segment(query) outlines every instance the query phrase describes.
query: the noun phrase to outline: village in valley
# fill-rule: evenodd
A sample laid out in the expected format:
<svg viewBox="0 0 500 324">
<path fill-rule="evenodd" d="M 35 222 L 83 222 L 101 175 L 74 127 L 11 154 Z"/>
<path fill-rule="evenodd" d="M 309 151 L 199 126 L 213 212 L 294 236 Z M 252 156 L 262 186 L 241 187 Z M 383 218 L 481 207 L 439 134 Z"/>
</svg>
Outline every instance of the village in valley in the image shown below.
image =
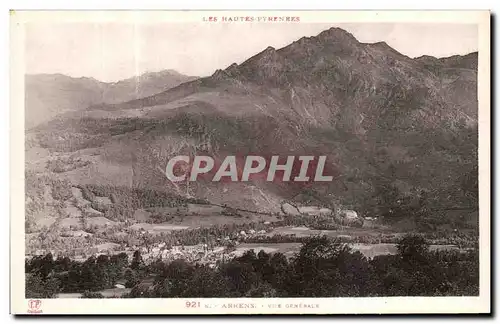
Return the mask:
<svg viewBox="0 0 500 324">
<path fill-rule="evenodd" d="M 183 259 L 193 262 L 215 265 L 216 263 L 242 254 L 250 246 L 256 250 L 275 251 L 275 248 L 266 247 L 265 242 L 272 241 L 272 236 L 289 237 L 291 241 L 300 242 L 297 238 L 312 235 L 318 235 L 326 231 L 312 230 L 304 226 L 280 226 L 276 229 L 276 224 L 282 224 L 279 219 L 299 217 L 305 222 L 310 218 L 320 217 L 324 219 L 330 218 L 331 224 L 335 224 L 331 209 L 317 206 L 296 206 L 289 202 L 281 203 L 280 212 L 275 214 L 243 211 L 225 206 L 188 203 L 180 207 L 166 207 L 135 210 L 133 218 L 122 222 L 109 220 L 103 213 L 113 207 L 113 203 L 109 197 L 94 197 L 92 202 L 85 199 L 82 194 L 82 190 L 76 187 L 71 187 L 72 196 L 63 202 L 65 216 L 54 220 L 50 227 L 45 226 L 39 231 L 28 232 L 27 249 L 27 257 L 50 253 L 55 257 L 66 256 L 78 261 L 83 261 L 93 255 L 126 253 L 131 257 L 135 251 L 139 251 L 145 261 Z M 200 230 L 200 226 L 190 226 L 175 224 L 175 216 L 185 218 L 194 217 L 208 221 L 219 221 L 223 218 L 231 217 L 240 222 L 240 226 L 236 226 L 219 237 L 212 234 L 199 237 L 199 242 L 189 245 L 175 245 L 179 243 L 169 239 L 161 240 L 173 234 Z M 342 217 L 348 229 L 347 223 L 356 223 L 355 227 L 362 227 L 364 220 L 351 210 L 337 211 Z M 57 241 L 80 242 L 84 244 L 73 244 L 73 249 L 63 244 L 59 250 L 54 242 L 48 243 L 51 232 L 59 232 L 59 238 L 53 238 Z M 172 217 L 171 222 L 156 223 L 151 216 L 159 212 L 165 217 Z M 251 219 L 243 218 L 242 214 L 251 215 Z M 349 235 L 338 235 L 342 238 L 349 238 Z M 260 246 L 251 242 L 263 242 Z M 215 224 L 204 224 L 209 228 Z M 369 222 L 374 218 L 367 218 Z M 293 250 L 286 253 L 292 254 Z"/>
<path fill-rule="evenodd" d="M 280 252 L 290 258 L 299 250 L 303 239 L 312 236 L 326 235 L 346 243 L 370 258 L 379 255 L 396 253 L 395 241 L 402 235 L 395 234 L 381 226 L 377 226 L 377 217 L 362 217 L 352 210 L 333 210 L 329 208 L 316 206 L 298 206 L 290 202 L 285 202 L 280 205 L 280 212 L 274 214 L 250 212 L 219 205 L 188 203 L 179 207 L 160 207 L 135 210 L 132 218 L 122 222 L 109 220 L 103 216 L 114 204 L 109 197 L 94 197 L 92 202 L 85 199 L 80 188 L 71 187 L 72 196 L 64 202 L 64 210 L 69 216 L 54 221 L 50 228 L 37 232 L 28 233 L 26 257 L 41 256 L 51 253 L 53 257 L 69 257 L 73 260 L 82 262 L 91 256 L 125 254 L 131 259 L 134 253 L 138 250 L 145 263 L 181 259 L 194 263 L 203 264 L 215 267 L 222 262 L 242 255 L 245 251 L 253 250 L 257 253 L 262 250 L 267 253 Z M 453 249 L 457 246 L 437 243 L 436 247 Z M 157 222 L 158 213 L 170 222 Z M 226 225 L 229 216 L 234 224 Z M 191 225 L 189 218 L 197 218 Z M 59 233 L 59 237 L 54 237 L 54 233 Z"/>
</svg>

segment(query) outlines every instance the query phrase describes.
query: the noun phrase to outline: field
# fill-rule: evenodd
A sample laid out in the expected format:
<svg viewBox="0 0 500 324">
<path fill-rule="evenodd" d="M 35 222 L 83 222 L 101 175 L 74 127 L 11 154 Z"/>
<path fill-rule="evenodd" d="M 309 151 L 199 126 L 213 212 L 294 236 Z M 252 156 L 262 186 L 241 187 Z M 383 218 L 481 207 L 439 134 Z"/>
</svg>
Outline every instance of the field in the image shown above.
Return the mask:
<svg viewBox="0 0 500 324">
<path fill-rule="evenodd" d="M 357 228 L 347 227 L 336 230 L 316 230 L 303 226 L 297 227 L 293 227 L 287 226 L 285 227 L 278 227 L 273 230 L 272 235 L 278 234 L 285 235 L 294 235 L 298 237 L 305 237 L 313 235 L 325 235 L 331 237 L 353 238 L 357 237 L 366 236 L 376 237 L 381 235 L 385 235 L 389 234 L 398 237 L 404 235 L 404 233 L 395 232 L 384 228 L 374 228 L 369 226 L 365 226 L 362 228 Z"/>
<path fill-rule="evenodd" d="M 178 230 L 190 228 L 188 226 L 184 226 L 174 225 L 166 223 L 155 224 L 143 223 L 137 223 L 129 227 L 132 229 L 137 230 L 143 230 L 152 233 L 152 234 L 157 233 L 168 233 L 174 230 Z"/>
</svg>

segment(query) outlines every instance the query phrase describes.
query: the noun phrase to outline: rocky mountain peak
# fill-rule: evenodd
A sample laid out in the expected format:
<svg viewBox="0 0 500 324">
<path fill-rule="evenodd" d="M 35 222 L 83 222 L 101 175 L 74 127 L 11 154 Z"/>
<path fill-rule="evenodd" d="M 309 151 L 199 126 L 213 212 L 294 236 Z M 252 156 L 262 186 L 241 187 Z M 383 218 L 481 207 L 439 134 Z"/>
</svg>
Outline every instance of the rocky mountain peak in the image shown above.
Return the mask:
<svg viewBox="0 0 500 324">
<path fill-rule="evenodd" d="M 350 33 L 340 28 L 336 27 L 333 27 L 329 29 L 322 32 L 318 35 L 315 38 L 323 42 L 332 42 L 330 41 L 338 42 L 345 41 L 358 43 L 358 42 L 354 36 Z"/>
</svg>

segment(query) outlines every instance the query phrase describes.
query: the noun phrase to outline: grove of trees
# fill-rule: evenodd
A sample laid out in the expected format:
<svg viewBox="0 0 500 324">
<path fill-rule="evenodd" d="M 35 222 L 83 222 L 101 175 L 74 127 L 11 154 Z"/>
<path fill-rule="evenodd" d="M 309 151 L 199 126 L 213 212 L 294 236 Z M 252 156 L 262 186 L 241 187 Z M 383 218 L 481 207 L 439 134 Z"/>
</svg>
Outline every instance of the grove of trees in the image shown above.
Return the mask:
<svg viewBox="0 0 500 324">
<path fill-rule="evenodd" d="M 92 257 L 81 263 L 65 258 L 54 259 L 51 254 L 26 260 L 26 298 L 51 298 L 62 292 L 83 292 L 82 298 L 103 298 L 97 291 L 112 287 L 119 279 L 132 289 L 125 298 L 205 297 L 340 297 L 385 296 L 473 296 L 479 295 L 479 255 L 477 249 L 462 251 L 430 251 L 427 241 L 419 235 L 407 235 L 399 241 L 397 255 L 383 255 L 368 259 L 359 252 L 353 252 L 347 245 L 323 236 L 310 237 L 304 240 L 302 248 L 290 260 L 281 253 L 270 254 L 251 250 L 241 256 L 225 261 L 219 261 L 216 266 L 193 264 L 180 259 L 169 262 L 158 260 L 149 264 L 144 263 L 138 250 L 129 261 L 125 253 L 111 256 Z"/>
</svg>

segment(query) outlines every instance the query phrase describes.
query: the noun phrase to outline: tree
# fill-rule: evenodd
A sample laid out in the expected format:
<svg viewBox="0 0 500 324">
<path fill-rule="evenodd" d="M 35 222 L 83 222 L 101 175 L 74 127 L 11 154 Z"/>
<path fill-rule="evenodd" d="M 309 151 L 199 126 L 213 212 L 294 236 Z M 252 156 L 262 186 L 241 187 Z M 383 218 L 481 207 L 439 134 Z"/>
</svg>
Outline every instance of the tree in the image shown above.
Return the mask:
<svg viewBox="0 0 500 324">
<path fill-rule="evenodd" d="M 44 281 L 52 271 L 54 266 L 54 262 L 53 257 L 51 253 L 48 253 L 48 254 L 42 257 L 40 256 L 36 256 L 31 259 L 31 261 L 26 264 L 26 271 L 29 272 L 35 273 L 41 276 L 41 277 Z"/>
<path fill-rule="evenodd" d="M 155 280 L 156 284 L 154 288 L 153 295 L 157 297 L 178 297 L 183 296 L 183 293 L 190 288 L 190 281 L 193 277 L 195 267 L 184 260 L 179 259 L 163 265 L 163 269 L 160 269 L 159 274 Z"/>
<path fill-rule="evenodd" d="M 233 260 L 228 263 L 222 266 L 221 272 L 224 276 L 228 278 L 230 284 L 232 289 L 238 293 L 238 296 L 242 296 L 252 287 L 258 284 L 260 278 L 251 264 L 246 263 L 235 260 Z"/>
<path fill-rule="evenodd" d="M 115 264 L 115 265 L 121 269 L 126 268 L 124 267 L 128 266 L 128 255 L 124 252 L 119 253 L 121 254 L 116 254 L 111 256 L 110 259 L 111 263 Z"/>
<path fill-rule="evenodd" d="M 109 286 L 109 279 L 107 273 L 107 269 L 103 263 L 103 258 L 100 258 L 99 261 L 93 256 L 91 256 L 81 265 L 80 270 L 76 275 L 79 275 L 79 285 L 80 289 L 94 291 L 104 289 Z"/>
<path fill-rule="evenodd" d="M 398 253 L 403 259 L 403 260 L 412 262 L 415 261 L 420 261 L 424 260 L 429 251 L 429 245 L 425 239 L 421 235 L 415 234 L 407 234 L 401 239 L 397 245 Z"/>
<path fill-rule="evenodd" d="M 228 280 L 220 273 L 205 266 L 202 266 L 195 269 L 191 279 L 189 281 L 186 289 L 182 293 L 182 297 L 206 297 L 204 298 L 215 297 L 220 298 L 232 296 Z"/>
<path fill-rule="evenodd" d="M 469 198 L 470 202 L 473 206 L 477 206 L 478 198 L 478 171 L 477 160 L 472 167 L 468 172 L 465 172 L 461 179 L 461 189 L 465 196 Z"/>
<path fill-rule="evenodd" d="M 256 297 L 267 298 L 278 297 L 278 294 L 276 289 L 271 285 L 270 284 L 265 282 L 260 282 L 257 286 L 253 287 L 248 291 L 246 292 L 245 297 Z"/>
<path fill-rule="evenodd" d="M 56 278 L 51 278 L 44 280 L 42 278 L 39 274 L 31 274 L 27 273 L 25 277 L 25 292 L 26 298 L 55 298 L 59 290 L 60 283 Z"/>
<path fill-rule="evenodd" d="M 58 272 L 63 271 L 69 271 L 72 265 L 72 262 L 70 258 L 68 257 L 63 257 L 59 256 L 54 262 L 54 271 Z"/>
<path fill-rule="evenodd" d="M 138 276 L 136 272 L 133 270 L 129 268 L 128 267 L 125 271 L 124 278 L 126 280 L 125 287 L 127 288 L 131 288 L 137 285 L 139 282 L 140 281 Z"/>
<path fill-rule="evenodd" d="M 141 254 L 139 250 L 136 250 L 133 255 L 133 258 L 131 264 L 131 268 L 135 270 L 141 269 L 144 266 L 144 262 L 142 258 Z"/>
<path fill-rule="evenodd" d="M 377 214 L 383 217 L 384 220 L 388 222 L 395 222 L 399 220 L 404 217 L 407 217 L 409 213 L 409 197 L 402 195 L 397 187 L 392 184 L 385 179 L 379 179 L 375 190 L 376 198 L 376 204 Z"/>
<path fill-rule="evenodd" d="M 369 279 L 369 266 L 365 258 L 359 253 L 352 253 L 350 248 L 346 245 L 325 236 L 308 238 L 293 261 L 293 272 L 289 274 L 285 284 L 288 291 L 291 296 L 320 296 L 324 297 L 329 296 L 357 296 L 363 294 L 363 288 L 367 283 Z"/>
</svg>

